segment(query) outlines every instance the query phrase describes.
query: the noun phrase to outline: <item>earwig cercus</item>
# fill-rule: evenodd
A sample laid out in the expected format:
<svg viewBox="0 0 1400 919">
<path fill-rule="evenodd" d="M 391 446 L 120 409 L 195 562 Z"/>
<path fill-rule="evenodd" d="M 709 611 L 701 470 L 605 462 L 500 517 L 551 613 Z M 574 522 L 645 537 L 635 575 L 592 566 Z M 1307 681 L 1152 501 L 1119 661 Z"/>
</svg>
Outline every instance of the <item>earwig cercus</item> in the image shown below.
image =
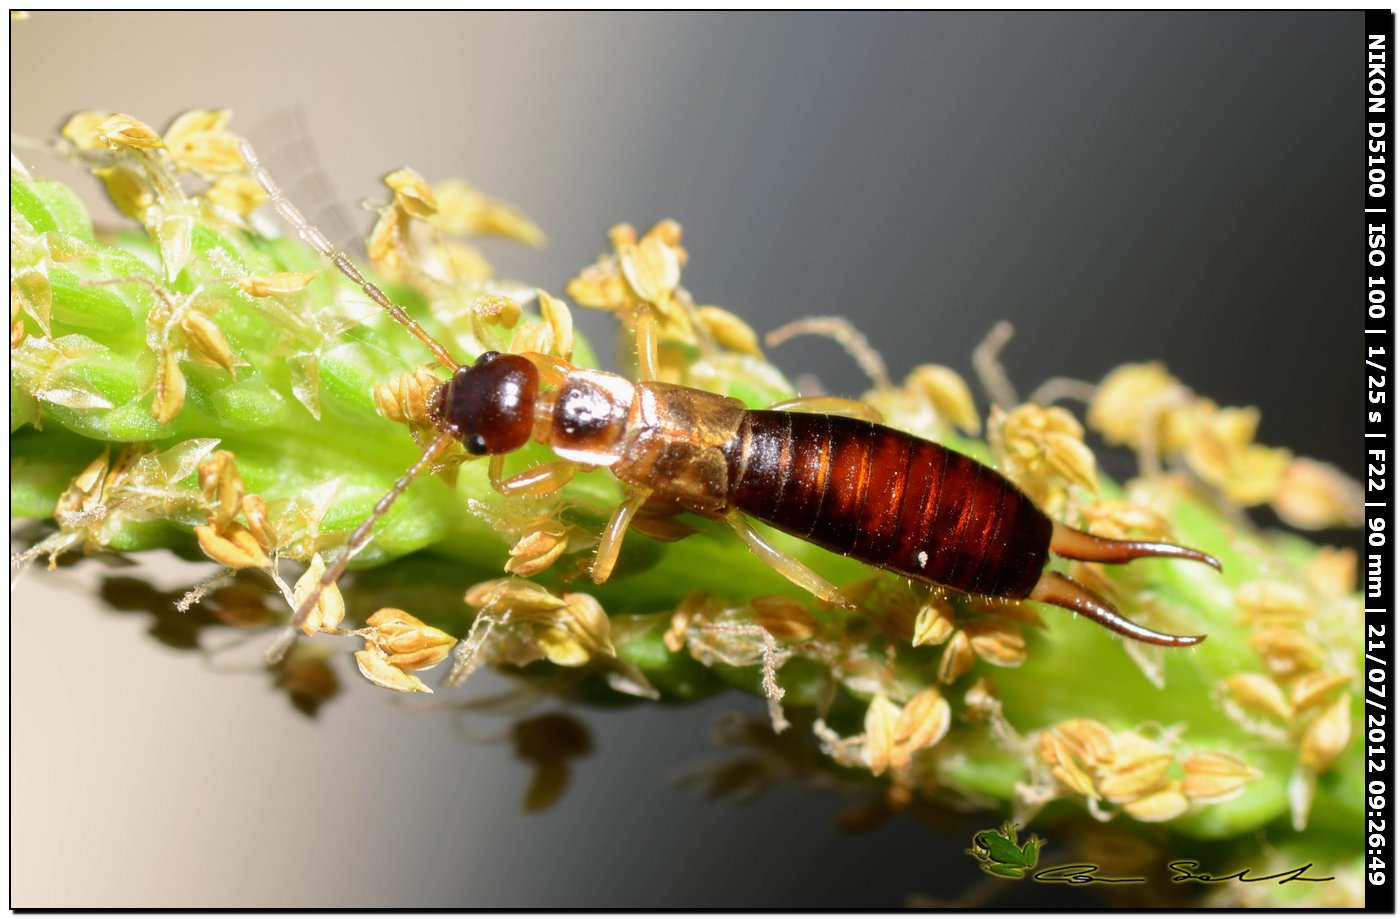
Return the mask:
<svg viewBox="0 0 1400 919">
<path fill-rule="evenodd" d="M 1105 539 L 1053 521 L 1002 474 L 950 449 L 860 417 L 792 411 L 752 410 L 739 400 L 695 388 L 580 368 L 557 355 L 483 353 L 470 365 L 461 365 L 411 317 L 368 280 L 285 197 L 245 142 L 241 152 L 278 212 L 315 248 L 428 347 L 452 375 L 432 394 L 430 418 L 439 433 L 420 458 L 376 505 L 294 614 L 297 627 L 369 539 L 373 524 L 455 438 L 473 455 L 491 455 L 491 482 L 502 494 L 545 494 L 563 487 L 579 469 L 606 467 L 626 486 L 626 495 L 602 533 L 590 573 L 596 583 L 608 580 L 633 517 L 643 506 L 723 520 L 766 564 L 822 600 L 849 606 L 838 588 L 771 544 L 748 522 L 750 518 L 862 562 L 928 583 L 990 597 L 1037 600 L 1075 611 L 1126 637 L 1158 645 L 1189 647 L 1205 637 L 1164 634 L 1132 622 L 1090 589 L 1046 566 L 1051 553 L 1073 559 L 1117 564 L 1148 556 L 1188 559 L 1220 567 L 1214 557 L 1175 544 Z M 503 456 L 533 440 L 551 448 L 559 459 L 503 479 Z M 655 338 L 638 334 L 639 368 L 656 368 Z"/>
</svg>

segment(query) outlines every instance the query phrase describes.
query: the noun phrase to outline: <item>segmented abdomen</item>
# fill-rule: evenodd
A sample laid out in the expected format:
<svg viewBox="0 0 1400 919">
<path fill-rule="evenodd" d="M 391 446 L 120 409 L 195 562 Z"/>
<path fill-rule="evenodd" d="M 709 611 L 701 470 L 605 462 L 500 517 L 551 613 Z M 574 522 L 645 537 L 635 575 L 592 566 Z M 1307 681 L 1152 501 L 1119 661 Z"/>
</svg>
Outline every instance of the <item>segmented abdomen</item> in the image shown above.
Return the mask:
<svg viewBox="0 0 1400 919">
<path fill-rule="evenodd" d="M 1052 523 L 1023 493 L 997 472 L 959 453 L 887 427 L 846 417 L 792 412 L 750 411 L 735 438 L 724 449 L 729 468 L 729 500 L 733 507 L 788 533 L 872 565 L 972 593 L 1017 598 L 1026 597 L 1037 582 L 1048 557 Z"/>
</svg>

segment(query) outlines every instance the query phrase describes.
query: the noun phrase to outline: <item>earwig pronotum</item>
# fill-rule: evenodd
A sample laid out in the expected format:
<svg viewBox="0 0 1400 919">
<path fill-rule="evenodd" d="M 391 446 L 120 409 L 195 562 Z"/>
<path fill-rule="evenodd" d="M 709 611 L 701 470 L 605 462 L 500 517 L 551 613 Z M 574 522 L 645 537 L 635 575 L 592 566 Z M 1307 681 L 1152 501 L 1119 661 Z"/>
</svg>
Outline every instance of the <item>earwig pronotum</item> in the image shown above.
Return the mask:
<svg viewBox="0 0 1400 919">
<path fill-rule="evenodd" d="M 1220 568 L 1214 557 L 1174 544 L 1106 539 L 1054 522 L 1001 473 L 947 448 L 871 421 L 860 403 L 850 403 L 848 414 L 806 413 L 799 398 L 765 410 L 751 410 L 739 400 L 694 388 L 580 368 L 555 355 L 482 353 L 471 366 L 458 363 L 446 349 L 372 283 L 290 203 L 245 142 L 241 152 L 275 208 L 300 236 L 429 348 L 453 376 L 432 392 L 430 418 L 439 434 L 350 536 L 343 549 L 293 615 L 298 627 L 369 539 L 373 524 L 455 438 L 473 455 L 490 455 L 489 477 L 502 495 L 543 495 L 564 487 L 577 470 L 607 466 L 626 487 L 624 499 L 604 529 L 590 570 L 595 583 L 609 579 L 631 519 L 647 502 L 723 521 L 774 570 L 819 598 L 843 606 L 850 603 L 834 585 L 763 538 L 747 520 L 753 518 L 822 547 L 913 579 L 985 596 L 1035 600 L 1067 608 L 1129 638 L 1165 646 L 1193 646 L 1205 637 L 1163 634 L 1127 620 L 1106 600 L 1065 575 L 1044 569 L 1051 552 L 1070 559 L 1114 563 L 1150 556 L 1192 559 Z M 559 458 L 504 479 L 504 456 L 533 440 L 551 448 Z M 656 368 L 655 338 L 638 334 L 638 367 Z M 809 405 L 840 409 L 842 400 L 822 399 Z"/>
</svg>

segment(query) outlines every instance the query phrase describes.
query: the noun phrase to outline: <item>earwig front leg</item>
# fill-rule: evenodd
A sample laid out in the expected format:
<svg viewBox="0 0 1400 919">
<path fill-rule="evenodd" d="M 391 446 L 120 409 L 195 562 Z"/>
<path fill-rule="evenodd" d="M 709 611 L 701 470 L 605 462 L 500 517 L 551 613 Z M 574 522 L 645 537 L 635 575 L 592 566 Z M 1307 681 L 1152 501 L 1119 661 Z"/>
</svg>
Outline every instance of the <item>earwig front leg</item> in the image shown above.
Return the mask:
<svg viewBox="0 0 1400 919">
<path fill-rule="evenodd" d="M 641 486 L 629 486 L 624 501 L 618 506 L 602 534 L 591 570 L 592 580 L 596 583 L 604 583 L 611 574 L 620 551 L 623 537 L 632 519 L 652 494 L 652 489 Z"/>
<path fill-rule="evenodd" d="M 768 565 L 793 583 L 822 600 L 844 608 L 851 608 L 855 605 L 835 586 L 808 567 L 780 550 L 763 538 L 740 512 L 734 511 L 726 515 L 723 519 L 755 554 Z"/>
<path fill-rule="evenodd" d="M 521 355 L 531 361 L 539 372 L 541 384 L 552 388 L 556 388 L 561 385 L 568 374 L 576 368 L 567 361 L 557 356 L 535 352 L 527 352 Z"/>
<path fill-rule="evenodd" d="M 573 461 L 561 460 L 542 463 L 508 478 L 503 478 L 505 454 L 494 454 L 488 463 L 488 477 L 493 488 L 502 495 L 513 497 L 535 497 L 551 493 L 564 487 L 572 478 L 578 466 Z"/>
<path fill-rule="evenodd" d="M 839 415 L 878 424 L 883 423 L 883 416 L 876 408 L 858 400 L 827 396 L 803 396 L 774 403 L 767 408 L 772 411 L 792 411 L 819 414 Z"/>
</svg>

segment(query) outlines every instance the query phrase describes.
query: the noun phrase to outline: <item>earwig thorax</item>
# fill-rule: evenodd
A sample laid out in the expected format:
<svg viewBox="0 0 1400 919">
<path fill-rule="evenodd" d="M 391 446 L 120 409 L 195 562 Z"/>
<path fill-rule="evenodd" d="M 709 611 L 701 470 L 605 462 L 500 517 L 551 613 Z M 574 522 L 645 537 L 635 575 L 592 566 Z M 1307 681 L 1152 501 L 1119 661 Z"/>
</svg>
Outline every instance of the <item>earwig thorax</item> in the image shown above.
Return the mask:
<svg viewBox="0 0 1400 919">
<path fill-rule="evenodd" d="M 629 432 L 633 429 L 632 410 L 638 391 L 634 384 L 617 375 L 577 368 L 566 375 L 553 393 L 545 436 L 551 449 L 562 458 L 586 466 L 614 466 L 627 454 Z"/>
</svg>

